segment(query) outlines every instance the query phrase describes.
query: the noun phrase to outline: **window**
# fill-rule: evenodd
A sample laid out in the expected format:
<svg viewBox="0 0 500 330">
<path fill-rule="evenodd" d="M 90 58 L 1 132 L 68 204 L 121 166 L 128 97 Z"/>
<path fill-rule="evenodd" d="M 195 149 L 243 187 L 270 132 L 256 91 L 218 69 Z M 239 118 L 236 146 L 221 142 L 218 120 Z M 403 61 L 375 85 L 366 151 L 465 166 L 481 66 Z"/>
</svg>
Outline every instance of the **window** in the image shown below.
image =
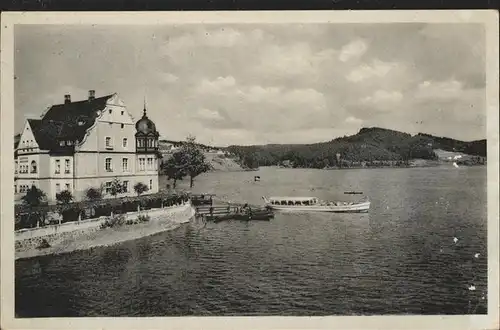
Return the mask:
<svg viewBox="0 0 500 330">
<path fill-rule="evenodd" d="M 111 110 L 110 108 L 109 113 L 112 114 L 112 109 Z"/>
<path fill-rule="evenodd" d="M 65 141 L 60 141 L 60 146 L 65 146 Z"/>
<path fill-rule="evenodd" d="M 14 185 L 14 193 L 17 194 L 17 185 Z"/>
<path fill-rule="evenodd" d="M 18 172 L 18 161 L 15 161 L 15 174 L 19 173 Z"/>
<path fill-rule="evenodd" d="M 70 159 L 65 159 L 65 173 L 68 174 L 70 173 Z"/>
<path fill-rule="evenodd" d="M 124 127 L 124 124 L 121 124 L 121 129 L 125 128 Z"/>
<path fill-rule="evenodd" d="M 110 158 L 106 158 L 105 161 L 105 170 L 108 172 L 112 172 L 112 159 Z"/>
<path fill-rule="evenodd" d="M 128 140 L 127 138 L 123 138 L 122 144 L 123 146 L 123 148 L 127 148 L 128 146 Z"/>
<path fill-rule="evenodd" d="M 60 191 L 60 184 L 58 183 L 56 183 L 56 193 L 59 193 Z"/>
<path fill-rule="evenodd" d="M 128 181 L 123 181 L 123 193 L 128 193 L 128 189 L 129 183 Z"/>
<path fill-rule="evenodd" d="M 153 188 L 153 180 L 150 180 L 149 183 L 149 190 L 152 190 Z"/>
<path fill-rule="evenodd" d="M 31 173 L 37 173 L 37 166 L 36 161 L 33 160 L 31 163 Z"/>
<path fill-rule="evenodd" d="M 105 192 L 108 194 L 112 193 L 111 192 L 111 182 L 106 182 L 105 185 Z"/>
<path fill-rule="evenodd" d="M 147 169 L 150 170 L 152 169 L 153 161 L 152 163 L 152 158 L 148 157 L 147 160 Z"/>
<path fill-rule="evenodd" d="M 60 174 L 61 167 L 60 160 L 56 160 L 55 163 L 56 167 L 55 170 L 55 174 Z"/>
<path fill-rule="evenodd" d="M 139 158 L 139 169 L 140 171 L 144 171 L 145 169 L 145 159 L 143 158 Z"/>
<path fill-rule="evenodd" d="M 128 158 L 123 158 L 122 161 L 122 168 L 123 172 L 128 172 Z"/>
<path fill-rule="evenodd" d="M 70 191 L 70 184 L 66 183 L 68 184 L 65 184 L 65 190 Z"/>
<path fill-rule="evenodd" d="M 124 115 L 124 111 L 122 109 L 121 114 L 122 115 Z"/>
<path fill-rule="evenodd" d="M 106 137 L 105 140 L 105 147 L 108 148 L 112 148 L 113 146 L 112 147 L 112 142 L 111 137 Z"/>
</svg>

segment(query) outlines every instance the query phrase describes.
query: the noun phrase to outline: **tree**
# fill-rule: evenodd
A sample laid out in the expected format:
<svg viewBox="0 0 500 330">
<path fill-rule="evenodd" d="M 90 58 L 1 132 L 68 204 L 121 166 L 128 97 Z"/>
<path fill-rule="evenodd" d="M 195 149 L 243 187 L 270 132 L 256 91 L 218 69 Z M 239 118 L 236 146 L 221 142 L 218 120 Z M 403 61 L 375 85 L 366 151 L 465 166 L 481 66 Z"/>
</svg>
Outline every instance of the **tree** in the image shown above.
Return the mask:
<svg viewBox="0 0 500 330">
<path fill-rule="evenodd" d="M 141 182 L 139 182 L 134 185 L 134 190 L 137 194 L 139 196 L 145 192 L 148 191 L 148 186 Z"/>
<path fill-rule="evenodd" d="M 179 151 L 180 155 L 178 156 L 181 161 L 182 166 L 185 171 L 190 178 L 190 188 L 192 188 L 194 184 L 194 178 L 203 173 L 207 172 L 211 169 L 211 165 L 206 162 L 205 156 L 198 145 L 195 142 L 195 137 L 188 136 L 185 142 Z"/>
<path fill-rule="evenodd" d="M 177 180 L 182 180 L 187 174 L 186 169 L 183 165 L 182 153 L 176 152 L 168 159 L 164 162 L 162 162 L 161 166 L 162 172 L 166 175 L 169 180 L 173 180 L 173 187 L 175 190 Z"/>
<path fill-rule="evenodd" d="M 70 191 L 66 190 L 65 190 L 56 194 L 56 199 L 59 204 L 68 204 L 72 202 L 73 200 L 73 196 Z"/>
<path fill-rule="evenodd" d="M 34 207 L 39 206 L 44 202 L 46 198 L 46 194 L 44 192 L 33 185 L 26 193 L 22 198 L 23 203 L 31 207 Z"/>
<path fill-rule="evenodd" d="M 85 195 L 86 199 L 90 201 L 96 201 L 102 199 L 102 189 L 98 188 L 91 187 L 86 190 Z"/>
<path fill-rule="evenodd" d="M 44 192 L 33 185 L 26 193 L 22 198 L 23 203 L 31 208 L 39 206 L 46 201 L 46 195 Z M 42 211 L 40 212 L 31 212 L 29 216 L 30 221 L 32 226 L 40 225 L 44 226 L 45 220 L 46 212 Z"/>
<path fill-rule="evenodd" d="M 124 192 L 124 184 L 117 178 L 116 178 L 112 180 L 110 187 L 109 194 L 115 197 L 119 194 Z"/>
<path fill-rule="evenodd" d="M 242 164 L 243 166 L 249 169 L 255 169 L 259 167 L 259 164 L 255 154 L 254 153 L 250 153 L 244 156 L 243 155 Z"/>
</svg>

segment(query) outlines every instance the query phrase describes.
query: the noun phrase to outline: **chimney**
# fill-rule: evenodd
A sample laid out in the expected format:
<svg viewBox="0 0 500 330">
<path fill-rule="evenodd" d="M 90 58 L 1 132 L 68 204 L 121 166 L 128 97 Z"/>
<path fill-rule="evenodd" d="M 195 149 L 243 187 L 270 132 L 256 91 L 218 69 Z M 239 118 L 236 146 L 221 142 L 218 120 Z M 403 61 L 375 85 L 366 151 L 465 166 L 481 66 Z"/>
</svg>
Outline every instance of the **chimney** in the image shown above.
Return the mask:
<svg viewBox="0 0 500 330">
<path fill-rule="evenodd" d="M 95 90 L 89 90 L 88 99 L 90 101 L 95 99 Z"/>
<path fill-rule="evenodd" d="M 71 96 L 70 94 L 66 94 L 65 96 L 64 94 L 64 103 L 66 104 L 71 103 Z"/>
</svg>

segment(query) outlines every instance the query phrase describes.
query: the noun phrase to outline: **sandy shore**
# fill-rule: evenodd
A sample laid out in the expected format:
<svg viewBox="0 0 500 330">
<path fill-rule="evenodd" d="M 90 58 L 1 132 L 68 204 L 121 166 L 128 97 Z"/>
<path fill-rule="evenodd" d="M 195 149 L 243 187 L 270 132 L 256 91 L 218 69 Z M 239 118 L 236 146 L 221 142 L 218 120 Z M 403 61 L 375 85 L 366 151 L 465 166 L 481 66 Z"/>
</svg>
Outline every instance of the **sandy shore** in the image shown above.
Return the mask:
<svg viewBox="0 0 500 330">
<path fill-rule="evenodd" d="M 24 251 L 16 251 L 15 256 L 15 260 L 34 257 L 53 254 L 59 254 L 88 249 L 96 247 L 109 246 L 123 242 L 133 240 L 152 235 L 162 232 L 175 229 L 181 226 L 182 223 L 186 223 L 190 221 L 188 217 L 181 217 L 184 219 L 178 220 L 172 218 L 164 220 L 155 220 L 145 223 L 130 225 L 125 225 L 120 227 L 114 228 L 99 229 L 95 231 L 81 234 L 75 238 L 57 240 L 51 243 L 51 247 L 44 249 L 31 249 Z"/>
</svg>

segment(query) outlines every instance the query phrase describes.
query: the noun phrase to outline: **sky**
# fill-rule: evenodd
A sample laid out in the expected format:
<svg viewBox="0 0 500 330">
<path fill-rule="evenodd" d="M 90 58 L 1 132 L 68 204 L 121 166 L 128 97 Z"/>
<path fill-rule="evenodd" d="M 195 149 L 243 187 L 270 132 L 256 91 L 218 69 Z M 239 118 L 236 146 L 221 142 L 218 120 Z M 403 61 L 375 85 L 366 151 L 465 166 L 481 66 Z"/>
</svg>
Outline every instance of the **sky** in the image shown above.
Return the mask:
<svg viewBox="0 0 500 330">
<path fill-rule="evenodd" d="M 85 99 L 90 89 L 96 90 L 96 97 L 117 92 L 135 119 L 140 119 L 146 97 L 149 117 L 154 121 L 162 138 L 180 141 L 193 134 L 199 142 L 218 146 L 278 143 L 310 143 L 330 140 L 340 136 L 355 134 L 363 127 L 382 127 L 414 134 L 421 132 L 465 140 L 486 139 L 485 50 L 485 34 L 482 26 L 475 24 L 427 24 L 411 23 L 345 24 L 324 23 L 320 24 L 201 24 L 130 26 L 97 26 L 20 25 L 15 27 L 15 129 L 20 132 L 26 118 L 38 118 L 49 105 L 62 103 L 66 93 L 75 101 Z"/>
</svg>

